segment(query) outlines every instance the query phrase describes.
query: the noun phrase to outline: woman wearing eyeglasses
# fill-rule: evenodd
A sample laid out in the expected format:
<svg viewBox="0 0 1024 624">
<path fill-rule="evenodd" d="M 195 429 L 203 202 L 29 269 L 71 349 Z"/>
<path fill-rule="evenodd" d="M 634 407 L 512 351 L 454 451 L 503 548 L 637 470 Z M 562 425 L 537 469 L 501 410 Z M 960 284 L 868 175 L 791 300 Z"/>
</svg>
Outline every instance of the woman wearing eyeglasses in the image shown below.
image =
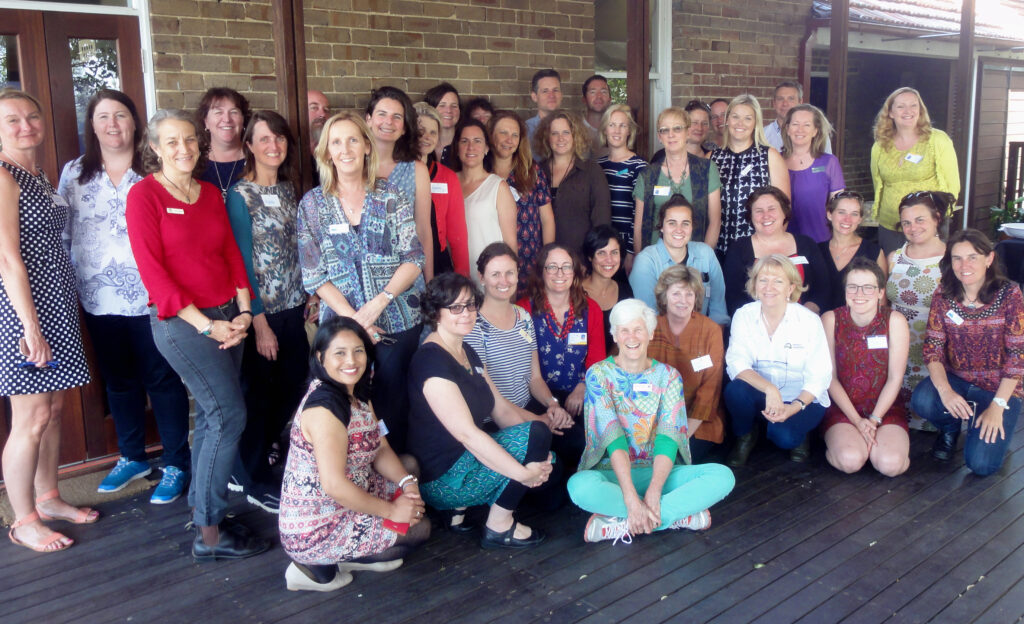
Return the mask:
<svg viewBox="0 0 1024 624">
<path fill-rule="evenodd" d="M 826 217 L 832 233 L 830 240 L 818 244 L 828 276 L 828 283 L 834 285 L 826 311 L 845 305 L 845 292 L 837 287 L 840 283 L 840 274 L 854 258 L 863 258 L 875 261 L 884 274 L 888 275 L 888 264 L 884 253 L 876 242 L 863 239 L 858 233 L 858 229 L 863 219 L 863 197 L 855 191 L 843 190 L 834 195 L 826 204 Z"/>
<path fill-rule="evenodd" d="M 684 108 L 690 119 L 690 127 L 687 134 L 686 145 L 687 152 L 702 158 L 708 158 L 717 146 L 709 140 L 709 136 L 711 124 L 711 110 L 709 106 L 700 100 L 691 100 Z"/>
<path fill-rule="evenodd" d="M 721 223 L 720 182 L 717 166 L 710 161 L 687 152 L 687 135 L 691 119 L 683 109 L 670 107 L 662 111 L 657 120 L 658 137 L 665 149 L 665 156 L 659 163 L 656 159 L 637 179 L 632 196 L 636 201 L 634 232 L 634 252 L 639 253 L 644 247 L 656 243 L 661 234 L 654 225 L 661 221 L 660 213 L 665 203 L 675 194 L 683 195 L 693 207 L 692 223 L 693 227 L 692 238 L 714 248 L 718 241 Z"/>
<path fill-rule="evenodd" d="M 845 294 L 846 305 L 825 313 L 822 318 L 835 372 L 828 391 L 832 401 L 820 426 L 827 447 L 826 459 L 832 466 L 845 473 L 856 473 L 869 461 L 878 472 L 894 478 L 909 468 L 909 440 L 905 405 L 897 400 L 903 378 L 909 346 L 909 330 L 905 317 L 885 306 L 885 273 L 870 259 L 855 257 L 845 271 L 841 291 Z"/>
<path fill-rule="evenodd" d="M 907 242 L 899 249 L 890 254 L 888 261 L 890 271 L 886 286 L 886 293 L 893 309 L 903 314 L 907 319 L 910 330 L 910 350 L 900 400 L 907 403 L 914 389 L 928 374 L 921 347 L 927 335 L 927 321 L 933 295 L 940 284 L 941 275 L 940 262 L 946 251 L 946 246 L 939 236 L 939 231 L 952 196 L 944 193 L 918 192 L 905 196 L 899 206 L 900 224 Z M 912 415 L 910 428 L 931 430 L 931 426 L 918 415 Z"/>
<path fill-rule="evenodd" d="M 538 255 L 537 266 L 530 279 L 529 295 L 517 303 L 532 314 L 542 375 L 550 391 L 574 418 L 576 423 L 556 442 L 556 449 L 569 467 L 575 467 L 582 453 L 585 443 L 581 418 L 585 389 L 585 372 L 591 365 L 605 358 L 606 354 L 602 313 L 599 305 L 587 296 L 582 284 L 583 276 L 582 266 L 576 253 L 565 246 L 554 243 L 545 246 Z"/>
</svg>

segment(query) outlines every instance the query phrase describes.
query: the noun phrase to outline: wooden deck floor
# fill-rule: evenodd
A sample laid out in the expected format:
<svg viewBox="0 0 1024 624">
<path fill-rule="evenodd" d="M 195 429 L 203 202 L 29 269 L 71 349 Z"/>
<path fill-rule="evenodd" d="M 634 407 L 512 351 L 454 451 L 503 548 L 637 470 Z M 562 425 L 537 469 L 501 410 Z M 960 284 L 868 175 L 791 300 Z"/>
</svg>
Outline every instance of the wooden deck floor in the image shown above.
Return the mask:
<svg viewBox="0 0 1024 624">
<path fill-rule="evenodd" d="M 523 520 L 549 531 L 549 541 L 540 548 L 514 553 L 482 551 L 474 540 L 439 531 L 397 571 L 388 574 L 358 573 L 351 585 L 331 594 L 287 592 L 282 579 L 287 560 L 279 547 L 250 561 L 197 565 L 188 556 L 192 536 L 182 528 L 188 512 L 183 502 L 160 508 L 141 496 L 100 506 L 104 516 L 97 525 L 66 527 L 79 543 L 61 555 L 39 555 L 10 544 L 0 545 L 4 572 L 0 590 L 0 622 L 32 622 L 507 622 L 598 623 L 623 622 L 902 622 L 1024 622 L 1024 428 L 1023 422 L 1015 433 L 1014 450 L 999 474 L 977 479 L 958 460 L 943 466 L 927 456 L 934 435 L 912 433 L 912 469 L 898 479 L 887 479 L 869 469 L 845 476 L 826 466 L 820 446 L 808 465 L 791 464 L 781 451 L 763 446 L 754 452 L 750 466 L 737 471 L 737 488 L 713 510 L 714 524 L 707 533 L 671 532 L 636 539 L 632 545 L 584 544 L 581 537 L 586 516 L 566 508 L 552 515 L 525 514 Z M 243 521 L 271 537 L 276 531 L 276 519 L 238 500 L 236 508 Z"/>
</svg>

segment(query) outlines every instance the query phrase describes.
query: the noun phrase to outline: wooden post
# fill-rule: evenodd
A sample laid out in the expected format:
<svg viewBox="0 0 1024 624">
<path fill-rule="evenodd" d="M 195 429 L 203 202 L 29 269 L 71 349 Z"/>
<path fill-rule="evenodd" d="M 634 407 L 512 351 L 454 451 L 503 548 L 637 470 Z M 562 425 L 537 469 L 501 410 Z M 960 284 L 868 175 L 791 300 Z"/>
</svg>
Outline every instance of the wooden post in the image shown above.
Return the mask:
<svg viewBox="0 0 1024 624">
<path fill-rule="evenodd" d="M 971 126 L 968 116 L 973 83 L 972 79 L 974 59 L 975 0 L 962 0 L 959 45 L 959 56 L 957 64 L 955 81 L 956 89 L 953 111 L 952 137 L 958 156 L 959 173 L 962 187 L 966 187 L 968 168 L 973 160 L 968 152 Z M 967 209 L 969 193 L 965 191 L 963 195 L 965 210 Z"/>
<path fill-rule="evenodd" d="M 627 59 L 627 102 L 634 113 L 639 130 L 635 146 L 636 152 L 646 159 L 650 156 L 650 137 L 648 136 L 650 95 L 649 78 L 651 63 L 651 32 L 649 0 L 635 0 L 628 5 Z"/>
<path fill-rule="evenodd" d="M 273 18 L 272 24 L 275 50 L 275 63 L 277 79 L 277 109 L 287 120 L 297 140 L 298 157 L 292 159 L 296 168 L 297 191 L 300 196 L 312 187 L 311 165 L 308 150 L 309 121 L 306 94 L 307 90 L 303 6 L 302 0 L 272 0 Z"/>
<path fill-rule="evenodd" d="M 849 0 L 831 0 L 829 77 L 827 115 L 835 130 L 835 136 L 833 140 L 833 153 L 842 160 L 843 156 L 844 138 L 846 117 L 849 22 Z M 810 85 L 804 85 L 806 90 Z"/>
</svg>

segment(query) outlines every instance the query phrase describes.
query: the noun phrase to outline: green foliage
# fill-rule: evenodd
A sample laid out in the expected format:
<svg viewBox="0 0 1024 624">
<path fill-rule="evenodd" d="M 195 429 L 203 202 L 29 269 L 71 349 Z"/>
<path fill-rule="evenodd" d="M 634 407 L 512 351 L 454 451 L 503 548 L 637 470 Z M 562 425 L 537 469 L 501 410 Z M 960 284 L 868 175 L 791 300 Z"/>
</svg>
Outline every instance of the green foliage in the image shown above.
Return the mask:
<svg viewBox="0 0 1024 624">
<path fill-rule="evenodd" d="M 612 102 L 618 104 L 627 104 L 626 78 L 610 78 L 608 81 L 611 99 Z"/>
<path fill-rule="evenodd" d="M 1000 233 L 999 227 L 1006 223 L 1024 223 L 1024 197 L 1021 197 L 1007 201 L 1004 207 L 998 207 L 994 206 L 990 207 L 990 224 L 993 236 L 997 239 Z"/>
</svg>

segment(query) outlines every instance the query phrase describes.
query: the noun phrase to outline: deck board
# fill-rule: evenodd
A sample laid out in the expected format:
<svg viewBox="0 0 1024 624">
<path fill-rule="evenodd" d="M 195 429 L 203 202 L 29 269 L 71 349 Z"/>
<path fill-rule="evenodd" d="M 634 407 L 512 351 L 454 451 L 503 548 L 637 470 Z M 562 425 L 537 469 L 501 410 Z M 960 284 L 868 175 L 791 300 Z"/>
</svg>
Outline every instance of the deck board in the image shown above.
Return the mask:
<svg viewBox="0 0 1024 624">
<path fill-rule="evenodd" d="M 183 528 L 188 514 L 183 502 L 161 507 L 149 505 L 145 495 L 99 505 L 103 517 L 97 525 L 54 525 L 79 541 L 69 552 L 42 556 L 4 544 L 5 582 L 0 585 L 0 620 L 6 623 L 35 622 L 257 622 L 334 621 L 494 623 L 733 622 L 1015 622 L 1024 616 L 1024 427 L 1021 422 L 1004 469 L 988 478 L 975 478 L 962 464 L 962 455 L 949 464 L 934 462 L 927 453 L 935 436 L 912 431 L 911 468 L 904 476 L 888 480 L 869 469 L 844 476 L 827 465 L 819 444 L 808 464 L 791 464 L 782 451 L 761 445 L 746 468 L 738 469 L 735 492 L 712 510 L 714 525 L 704 533 L 672 532 L 635 538 L 632 544 L 585 544 L 580 537 L 588 515 L 566 507 L 550 515 L 527 509 L 518 514 L 525 523 L 544 528 L 549 537 L 543 547 L 519 552 L 481 551 L 475 537 L 458 536 L 440 530 L 397 571 L 385 574 L 356 573 L 354 583 L 334 593 L 287 592 L 282 576 L 288 560 L 280 547 L 250 560 L 198 565 L 189 556 L 192 534 Z M 276 517 L 260 512 L 236 496 L 232 508 L 241 521 L 268 538 L 276 536 Z"/>
</svg>

